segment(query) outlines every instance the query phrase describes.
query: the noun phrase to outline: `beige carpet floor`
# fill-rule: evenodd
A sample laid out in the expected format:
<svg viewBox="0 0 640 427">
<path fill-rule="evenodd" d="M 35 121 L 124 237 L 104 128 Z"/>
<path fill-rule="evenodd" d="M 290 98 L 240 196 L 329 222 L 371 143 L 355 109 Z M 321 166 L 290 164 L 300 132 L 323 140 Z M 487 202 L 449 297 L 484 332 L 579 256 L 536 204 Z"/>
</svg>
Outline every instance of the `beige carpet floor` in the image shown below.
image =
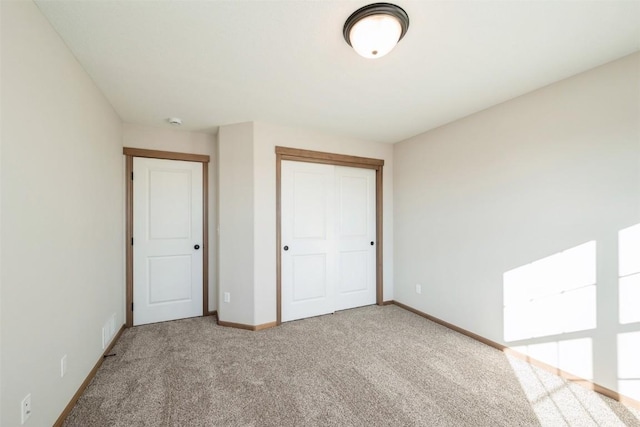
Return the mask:
<svg viewBox="0 0 640 427">
<path fill-rule="evenodd" d="M 501 352 L 395 306 L 371 306 L 289 323 L 268 330 L 253 332 L 217 326 L 213 317 L 189 319 L 137 327 L 126 330 L 113 350 L 116 355 L 107 359 L 67 419 L 65 426 L 372 426 L 640 426 L 640 412 L 506 355 Z"/>
</svg>

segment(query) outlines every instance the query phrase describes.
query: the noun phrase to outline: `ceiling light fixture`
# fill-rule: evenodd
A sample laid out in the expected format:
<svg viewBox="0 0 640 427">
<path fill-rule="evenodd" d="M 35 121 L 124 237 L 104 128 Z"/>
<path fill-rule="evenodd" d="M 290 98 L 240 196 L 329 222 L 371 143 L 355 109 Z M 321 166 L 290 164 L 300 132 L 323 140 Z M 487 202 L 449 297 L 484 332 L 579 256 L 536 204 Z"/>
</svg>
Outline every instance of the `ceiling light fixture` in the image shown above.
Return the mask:
<svg viewBox="0 0 640 427">
<path fill-rule="evenodd" d="M 172 125 L 176 126 L 180 126 L 182 125 L 182 121 L 180 118 L 172 117 L 170 118 L 168 118 L 167 121 Z"/>
<path fill-rule="evenodd" d="M 346 21 L 343 30 L 343 35 L 347 43 L 359 54 L 364 57 L 373 59 L 382 57 L 391 51 L 407 32 L 409 25 L 409 17 L 403 9 L 396 5 L 388 3 L 375 3 L 363 7 L 354 12 Z"/>
</svg>

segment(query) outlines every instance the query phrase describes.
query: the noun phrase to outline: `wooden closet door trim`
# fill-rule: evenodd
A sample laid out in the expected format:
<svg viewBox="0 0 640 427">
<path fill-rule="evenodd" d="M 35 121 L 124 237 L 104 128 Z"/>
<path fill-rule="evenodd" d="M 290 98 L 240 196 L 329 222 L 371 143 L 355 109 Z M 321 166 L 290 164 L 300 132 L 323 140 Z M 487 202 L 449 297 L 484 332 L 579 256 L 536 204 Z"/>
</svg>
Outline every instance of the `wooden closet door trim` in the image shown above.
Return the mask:
<svg viewBox="0 0 640 427">
<path fill-rule="evenodd" d="M 383 172 L 384 160 L 299 149 L 275 146 L 276 156 L 276 299 L 277 325 L 281 325 L 281 312 L 282 308 L 281 293 L 281 178 L 281 161 L 286 160 L 328 164 L 360 168 L 374 169 L 376 173 L 376 288 L 376 305 L 383 305 L 383 226 L 382 222 L 383 216 Z"/>
<path fill-rule="evenodd" d="M 125 157 L 125 168 L 126 196 L 125 200 L 126 230 L 125 250 L 126 260 L 125 264 L 126 272 L 126 288 L 125 327 L 133 327 L 133 247 L 131 243 L 133 238 L 133 157 L 139 157 L 198 162 L 202 163 L 203 189 L 203 229 L 202 244 L 203 268 L 202 272 L 203 278 L 203 316 L 210 315 L 214 312 L 209 312 L 208 301 L 208 278 L 209 272 L 208 266 L 209 250 L 208 221 L 208 165 L 211 156 L 186 153 L 182 153 L 123 147 L 123 153 Z"/>
</svg>

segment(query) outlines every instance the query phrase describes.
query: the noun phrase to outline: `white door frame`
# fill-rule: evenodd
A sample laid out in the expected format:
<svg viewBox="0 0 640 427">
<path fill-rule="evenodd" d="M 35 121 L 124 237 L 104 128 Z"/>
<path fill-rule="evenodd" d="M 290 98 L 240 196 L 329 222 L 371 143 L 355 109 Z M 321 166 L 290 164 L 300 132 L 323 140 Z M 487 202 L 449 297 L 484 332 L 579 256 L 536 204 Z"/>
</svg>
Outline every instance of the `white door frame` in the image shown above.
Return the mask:
<svg viewBox="0 0 640 427">
<path fill-rule="evenodd" d="M 303 162 L 320 163 L 359 168 L 375 169 L 376 173 L 376 291 L 376 305 L 384 305 L 383 296 L 383 232 L 382 228 L 383 210 L 383 200 L 382 196 L 383 182 L 383 170 L 384 160 L 320 152 L 276 146 L 275 150 L 276 154 L 276 298 L 276 309 L 277 313 L 276 326 L 281 324 L 282 297 L 281 292 L 281 257 L 282 253 L 281 230 L 281 161 L 286 160 Z"/>
<path fill-rule="evenodd" d="M 208 190 L 208 165 L 211 156 L 185 153 L 181 153 L 131 148 L 124 147 L 123 152 L 125 157 L 126 209 L 126 237 L 125 241 L 126 263 L 126 297 L 125 308 L 126 318 L 125 327 L 133 327 L 133 210 L 133 157 L 139 157 L 198 162 L 202 163 L 203 193 L 203 234 L 202 239 L 203 275 L 203 316 L 214 314 L 208 309 Z"/>
</svg>

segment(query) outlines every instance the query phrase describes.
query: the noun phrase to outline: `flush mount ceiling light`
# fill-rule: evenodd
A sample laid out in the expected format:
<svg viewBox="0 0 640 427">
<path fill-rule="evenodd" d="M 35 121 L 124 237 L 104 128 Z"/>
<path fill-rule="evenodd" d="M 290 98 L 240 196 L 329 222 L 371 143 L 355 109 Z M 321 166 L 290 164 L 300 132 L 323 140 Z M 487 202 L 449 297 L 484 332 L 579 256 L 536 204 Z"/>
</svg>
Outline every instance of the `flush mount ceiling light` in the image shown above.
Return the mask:
<svg viewBox="0 0 640 427">
<path fill-rule="evenodd" d="M 404 36 L 409 28 L 409 17 L 403 9 L 396 5 L 388 3 L 375 3 L 363 7 L 354 12 L 346 21 L 343 30 L 343 35 L 346 41 L 357 53 L 366 58 L 379 58 L 389 53 Z"/>
</svg>

